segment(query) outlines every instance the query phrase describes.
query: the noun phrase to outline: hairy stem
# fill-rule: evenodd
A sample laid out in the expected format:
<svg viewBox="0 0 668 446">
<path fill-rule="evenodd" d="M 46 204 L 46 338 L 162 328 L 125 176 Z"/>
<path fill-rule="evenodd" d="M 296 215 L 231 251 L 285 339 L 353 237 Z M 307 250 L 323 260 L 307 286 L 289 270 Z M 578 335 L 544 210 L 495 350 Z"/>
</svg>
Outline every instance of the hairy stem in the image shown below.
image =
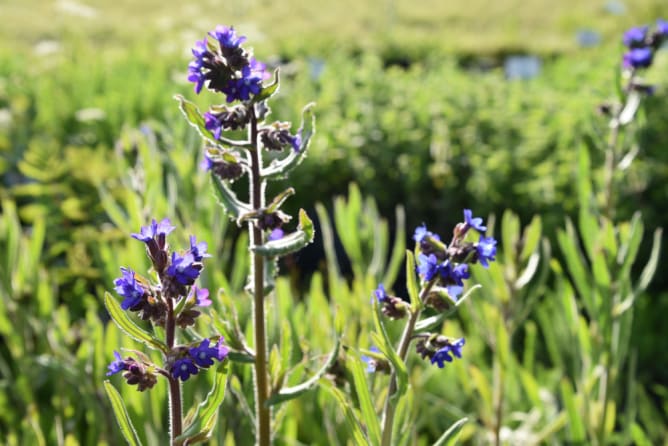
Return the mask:
<svg viewBox="0 0 668 446">
<path fill-rule="evenodd" d="M 253 253 L 252 277 L 253 289 L 253 317 L 255 352 L 254 374 L 255 388 L 256 423 L 256 445 L 261 446 L 269 446 L 271 438 L 271 416 L 270 409 L 266 404 L 269 394 L 265 317 L 264 298 L 264 257 L 257 253 Z M 260 175 L 261 163 L 261 155 L 258 143 L 258 133 L 257 118 L 252 106 L 250 110 L 251 115 L 249 132 L 252 146 L 251 155 L 250 193 L 252 209 L 257 210 L 264 208 L 264 194 L 262 180 Z M 263 244 L 263 232 L 251 221 L 248 227 L 252 235 L 250 243 L 252 247 Z"/>
<path fill-rule="evenodd" d="M 383 411 L 382 424 L 382 433 L 381 446 L 388 446 L 391 444 L 396 406 L 391 398 L 397 390 L 397 375 L 395 369 L 391 375 L 389 388 Z M 410 317 L 404 329 L 398 348 L 397 353 L 401 360 L 405 362 L 408 350 L 419 315 L 419 311 L 413 307 L 410 312 Z M 420 294 L 420 301 L 424 301 L 435 280 L 432 280 L 425 285 Z"/>
<path fill-rule="evenodd" d="M 182 412 L 181 387 L 178 378 L 167 375 L 169 386 L 169 401 L 170 423 L 170 445 L 174 446 L 178 446 L 183 443 L 174 440 L 182 434 Z M 167 297 L 167 314 L 165 326 L 166 340 L 167 346 L 171 349 L 174 347 L 176 338 L 176 328 L 173 303 L 173 299 Z"/>
</svg>

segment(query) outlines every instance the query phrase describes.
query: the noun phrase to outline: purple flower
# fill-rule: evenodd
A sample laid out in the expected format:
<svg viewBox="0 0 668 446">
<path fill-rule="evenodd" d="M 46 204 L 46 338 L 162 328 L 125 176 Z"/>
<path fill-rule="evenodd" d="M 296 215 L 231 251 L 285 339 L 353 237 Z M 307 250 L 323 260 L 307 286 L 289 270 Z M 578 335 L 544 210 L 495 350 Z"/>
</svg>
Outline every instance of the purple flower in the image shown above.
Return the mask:
<svg viewBox="0 0 668 446">
<path fill-rule="evenodd" d="M 154 218 L 150 225 L 141 227 L 140 233 L 132 233 L 131 236 L 136 239 L 146 243 L 153 239 L 157 236 L 165 236 L 169 234 L 176 226 L 172 226 L 170 220 L 167 218 L 165 218 L 158 224 Z"/>
<path fill-rule="evenodd" d="M 379 304 L 383 304 L 389 301 L 389 298 L 387 294 L 383 284 L 379 284 L 378 288 L 374 291 L 374 295 L 376 298 Z"/>
<path fill-rule="evenodd" d="M 190 295 L 195 297 L 197 306 L 204 307 L 212 305 L 212 301 L 208 298 L 210 294 L 208 289 L 204 288 L 200 288 L 196 286 L 193 286 L 190 291 Z"/>
<path fill-rule="evenodd" d="M 234 48 L 239 47 L 242 43 L 246 41 L 246 36 L 237 36 L 235 31 L 233 27 L 228 28 L 228 27 L 222 25 L 218 25 L 214 31 L 209 32 L 209 35 L 214 38 L 218 41 L 221 47 L 228 48 Z"/>
<path fill-rule="evenodd" d="M 413 237 L 416 242 L 416 243 L 421 244 L 424 240 L 425 242 L 425 238 L 430 237 L 440 241 L 440 237 L 438 235 L 431 232 L 427 230 L 426 225 L 423 224 L 422 226 L 418 226 L 416 229 Z"/>
<path fill-rule="evenodd" d="M 201 264 L 195 262 L 193 254 L 189 252 L 183 256 L 179 256 L 176 252 L 172 252 L 172 263 L 167 269 L 167 274 L 175 278 L 177 282 L 183 285 L 192 285 L 199 276 L 201 269 Z"/>
<path fill-rule="evenodd" d="M 192 53 L 195 57 L 195 60 L 190 63 L 188 67 L 188 81 L 196 83 L 195 84 L 194 90 L 196 94 L 200 93 L 206 79 L 205 73 L 203 73 L 202 69 L 206 63 L 205 59 L 211 55 L 207 47 L 207 40 L 206 38 L 201 41 L 196 41 L 195 45 L 192 49 Z"/>
<path fill-rule="evenodd" d="M 668 21 L 666 21 L 662 19 L 658 19 L 656 25 L 656 30 L 657 34 L 663 38 L 664 38 L 668 37 Z"/>
<path fill-rule="evenodd" d="M 472 216 L 472 211 L 469 209 L 464 209 L 464 216 L 467 229 L 470 228 L 476 229 L 478 232 L 483 233 L 487 230 L 487 227 L 483 225 L 483 221 L 482 218 Z"/>
<path fill-rule="evenodd" d="M 115 279 L 114 284 L 116 285 L 115 290 L 120 296 L 124 298 L 123 302 L 121 304 L 121 309 L 126 310 L 130 309 L 141 303 L 146 293 L 146 291 L 142 285 L 135 280 L 135 271 L 121 267 L 122 277 Z"/>
<path fill-rule="evenodd" d="M 206 252 L 208 244 L 205 242 L 196 243 L 196 237 L 192 235 L 190 237 L 190 251 L 193 257 L 196 262 L 200 262 L 204 258 L 211 257 L 211 255 Z"/>
<path fill-rule="evenodd" d="M 276 228 L 271 231 L 271 232 L 268 237 L 269 242 L 270 241 L 283 239 L 284 235 L 284 231 L 280 228 Z"/>
<path fill-rule="evenodd" d="M 221 337 L 215 346 L 210 346 L 210 339 L 204 339 L 198 347 L 194 347 L 189 350 L 190 355 L 197 366 L 204 368 L 209 367 L 214 364 L 214 359 L 220 361 L 224 360 L 230 350 L 222 344 L 223 338 Z"/>
<path fill-rule="evenodd" d="M 182 358 L 175 361 L 172 367 L 171 373 L 174 378 L 179 378 L 183 381 L 185 381 L 192 375 L 196 375 L 199 370 L 191 358 Z"/>
<path fill-rule="evenodd" d="M 295 152 L 299 152 L 301 148 L 302 142 L 302 129 L 300 128 L 297 133 L 296 135 L 290 137 L 290 143 L 293 148 Z"/>
<path fill-rule="evenodd" d="M 418 273 L 426 280 L 429 281 L 433 279 L 440 271 L 442 266 L 436 256 L 433 254 L 426 255 L 421 253 L 418 257 L 417 268 Z"/>
<path fill-rule="evenodd" d="M 647 36 L 648 30 L 648 26 L 640 26 L 638 27 L 634 27 L 625 32 L 623 36 L 623 44 L 629 48 L 635 48 L 644 45 Z"/>
<path fill-rule="evenodd" d="M 242 68 L 240 78 L 230 79 L 222 92 L 227 95 L 226 100 L 229 103 L 237 100 L 244 101 L 250 99 L 251 94 L 256 95 L 261 91 L 262 85 L 262 81 L 265 75 L 264 71 L 264 65 L 257 62 L 251 58 L 250 64 Z"/>
<path fill-rule="evenodd" d="M 371 373 L 376 372 L 378 364 L 378 362 L 374 357 L 370 357 L 365 355 L 361 355 L 361 360 L 367 364 L 366 372 Z M 380 351 L 377 347 L 373 346 L 372 346 L 369 350 L 375 353 L 381 352 Z"/>
<path fill-rule="evenodd" d="M 109 364 L 108 369 L 106 376 L 110 376 L 114 374 L 118 373 L 127 369 L 127 365 L 125 361 L 117 351 L 113 351 L 115 360 Z"/>
<path fill-rule="evenodd" d="M 444 368 L 444 361 L 448 362 L 452 362 L 453 358 L 451 354 L 458 358 L 461 358 L 461 350 L 465 342 L 465 338 L 461 338 L 451 343 L 449 343 L 440 349 L 432 356 L 431 361 L 432 364 L 437 364 L 439 368 Z"/>
<path fill-rule="evenodd" d="M 207 153 L 205 153 L 204 157 L 200 163 L 199 168 L 204 171 L 208 171 L 211 170 L 214 165 L 214 164 L 213 160 L 209 157 Z"/>
<path fill-rule="evenodd" d="M 651 48 L 647 47 L 648 48 L 635 48 L 630 50 L 624 54 L 623 59 L 623 66 L 628 69 L 633 68 L 646 68 L 650 66 L 652 62 L 653 56 L 653 52 Z"/>
<path fill-rule="evenodd" d="M 489 266 L 488 262 L 495 260 L 496 251 L 496 247 L 497 241 L 492 237 L 486 237 L 481 235 L 479 241 L 476 245 L 478 260 L 482 266 L 486 268 Z"/>
<path fill-rule="evenodd" d="M 219 119 L 220 115 L 216 115 L 210 112 L 205 112 L 204 116 L 205 122 L 205 128 L 210 131 L 214 132 L 214 137 L 217 141 L 220 138 L 222 130 L 223 124 L 221 119 Z"/>
</svg>

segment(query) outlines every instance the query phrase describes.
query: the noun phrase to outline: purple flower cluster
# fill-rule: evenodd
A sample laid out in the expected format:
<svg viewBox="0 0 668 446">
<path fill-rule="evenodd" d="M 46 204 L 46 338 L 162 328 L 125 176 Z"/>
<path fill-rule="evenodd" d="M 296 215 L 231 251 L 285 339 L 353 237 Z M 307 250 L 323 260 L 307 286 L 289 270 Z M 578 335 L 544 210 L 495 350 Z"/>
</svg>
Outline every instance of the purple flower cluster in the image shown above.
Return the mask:
<svg viewBox="0 0 668 446">
<path fill-rule="evenodd" d="M 114 351 L 114 358 L 116 359 L 109 364 L 106 376 L 110 376 L 121 372 L 127 383 L 131 385 L 137 385 L 137 390 L 142 391 L 152 388 L 157 382 L 157 377 L 154 369 L 150 366 L 138 361 L 131 357 L 124 358 L 116 351 Z"/>
<path fill-rule="evenodd" d="M 248 50 L 241 47 L 247 38 L 243 36 L 238 36 L 233 28 L 219 25 L 216 29 L 208 34 L 214 40 L 212 41 L 207 38 L 196 42 L 192 50 L 193 58 L 188 67 L 188 80 L 195 84 L 194 90 L 198 95 L 206 83 L 210 90 L 225 94 L 228 103 L 236 101 L 247 101 L 253 96 L 259 94 L 262 88 L 262 81 L 268 78 L 269 74 L 265 70 L 265 65 L 257 61 Z"/>
<path fill-rule="evenodd" d="M 435 364 L 440 368 L 444 368 L 445 362 L 453 362 L 453 357 L 462 358 L 462 348 L 465 343 L 465 338 L 454 339 L 438 334 L 422 336 L 416 344 L 416 352 L 423 358 L 429 358 L 432 365 Z"/>
<path fill-rule="evenodd" d="M 659 18 L 656 24 L 655 30 L 651 32 L 649 26 L 640 26 L 631 28 L 625 32 L 622 38 L 622 42 L 628 49 L 623 56 L 622 64 L 625 69 L 642 69 L 650 67 L 653 61 L 654 53 L 668 37 L 668 22 Z"/>
<path fill-rule="evenodd" d="M 472 216 L 472 210 L 464 209 L 464 222 L 457 225 L 454 232 L 454 237 L 449 245 L 442 244 L 440 236 L 429 231 L 424 225 L 417 228 L 414 235 L 418 250 L 417 263 L 417 270 L 423 280 L 428 282 L 436 280 L 438 285 L 446 288 L 450 297 L 455 301 L 463 290 L 463 280 L 470 278 L 469 264 L 479 263 L 485 268 L 489 267 L 489 262 L 495 260 L 496 250 L 496 240 L 492 237 L 485 237 L 484 232 L 488 229 L 483 224 L 482 218 Z M 479 240 L 475 243 L 465 241 L 465 236 L 471 228 L 479 233 Z"/>
<path fill-rule="evenodd" d="M 465 338 L 461 338 L 444 346 L 435 352 L 431 358 L 431 364 L 437 364 L 439 368 L 444 368 L 444 362 L 452 362 L 453 358 L 451 354 L 458 358 L 462 358 L 461 350 L 465 342 Z"/>
<path fill-rule="evenodd" d="M 172 376 L 185 382 L 189 377 L 198 373 L 200 369 L 205 369 L 213 365 L 215 360 L 222 362 L 227 356 L 229 352 L 229 348 L 223 344 L 223 339 L 221 336 L 218 341 L 214 346 L 210 346 L 210 339 L 204 339 L 199 346 L 189 348 L 186 354 L 174 361 L 170 371 Z"/>
</svg>

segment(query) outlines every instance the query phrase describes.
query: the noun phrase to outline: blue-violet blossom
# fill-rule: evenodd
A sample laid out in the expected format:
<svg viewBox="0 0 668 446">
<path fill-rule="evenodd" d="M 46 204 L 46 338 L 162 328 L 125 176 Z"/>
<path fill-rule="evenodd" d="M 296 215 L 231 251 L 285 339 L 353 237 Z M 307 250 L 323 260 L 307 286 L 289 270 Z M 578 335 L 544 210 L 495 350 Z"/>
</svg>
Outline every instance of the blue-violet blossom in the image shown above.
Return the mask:
<svg viewBox="0 0 668 446">
<path fill-rule="evenodd" d="M 196 375 L 199 370 L 191 358 L 182 358 L 175 361 L 172 367 L 171 373 L 174 378 L 179 378 L 183 381 L 185 381 L 192 375 Z"/>
<path fill-rule="evenodd" d="M 122 277 L 115 279 L 114 284 L 116 285 L 115 290 L 124 299 L 121 304 L 122 310 L 127 310 L 136 306 L 141 303 L 146 293 L 146 291 L 142 285 L 135 279 L 135 272 L 130 269 L 121 267 Z"/>
<path fill-rule="evenodd" d="M 450 343 L 440 349 L 432 356 L 431 361 L 432 364 L 437 364 L 439 368 L 444 368 L 444 361 L 448 362 L 452 362 L 453 358 L 451 354 L 458 358 L 462 357 L 461 350 L 465 342 L 465 338 L 461 338 L 451 343 Z"/>
</svg>

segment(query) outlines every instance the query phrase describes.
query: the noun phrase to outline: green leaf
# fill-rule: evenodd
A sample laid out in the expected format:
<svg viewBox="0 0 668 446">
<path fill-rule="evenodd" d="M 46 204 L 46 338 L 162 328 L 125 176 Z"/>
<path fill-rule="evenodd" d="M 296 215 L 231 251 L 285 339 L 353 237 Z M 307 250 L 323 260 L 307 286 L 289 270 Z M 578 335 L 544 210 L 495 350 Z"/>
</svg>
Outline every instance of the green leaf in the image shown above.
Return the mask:
<svg viewBox="0 0 668 446">
<path fill-rule="evenodd" d="M 373 308 L 374 324 L 376 331 L 371 333 L 372 339 L 382 353 L 385 355 L 392 365 L 397 378 L 397 391 L 395 395 L 389 395 L 390 398 L 400 397 L 406 392 L 408 381 L 408 375 L 405 364 L 397 354 L 391 342 L 383 324 L 380 318 L 380 312 L 376 298 L 373 301 Z"/>
<path fill-rule="evenodd" d="M 413 311 L 421 311 L 423 302 L 420 299 L 418 285 L 416 277 L 416 272 L 414 255 L 410 250 L 406 250 L 406 271 L 407 287 L 411 306 Z"/>
<path fill-rule="evenodd" d="M 229 187 L 227 183 L 222 180 L 212 172 L 210 176 L 215 195 L 218 201 L 232 220 L 238 221 L 240 217 L 251 212 L 251 208 L 245 203 L 239 200 L 234 192 Z"/>
<path fill-rule="evenodd" d="M 463 426 L 469 419 L 465 417 L 455 422 L 432 446 L 453 446 L 457 444 L 460 433 Z"/>
<path fill-rule="evenodd" d="M 569 381 L 564 378 L 561 382 L 561 393 L 568 416 L 569 422 L 570 434 L 569 441 L 577 443 L 585 442 L 586 436 L 582 416 L 577 406 L 573 389 Z"/>
<path fill-rule="evenodd" d="M 352 435 L 355 445 L 365 445 L 369 444 L 368 440 L 365 435 L 359 423 L 355 412 L 348 402 L 349 398 L 331 382 L 327 380 L 323 380 L 322 387 L 329 391 L 334 397 L 343 411 L 346 424 Z"/>
<path fill-rule="evenodd" d="M 318 382 L 327 372 L 337 359 L 340 346 L 340 338 L 337 334 L 336 343 L 326 362 L 316 374 L 308 380 L 303 383 L 296 386 L 281 389 L 280 392 L 275 393 L 270 396 L 267 401 L 267 405 L 271 406 L 291 400 L 296 398 L 315 387 Z"/>
<path fill-rule="evenodd" d="M 187 440 L 188 445 L 206 441 L 210 438 L 212 430 L 216 424 L 219 408 L 223 402 L 225 394 L 226 384 L 228 376 L 227 363 L 223 360 L 216 369 L 213 386 L 206 398 L 198 407 L 192 418 L 194 420 L 176 440 L 181 441 Z"/>
<path fill-rule="evenodd" d="M 141 446 L 141 442 L 133 425 L 127 411 L 122 399 L 118 391 L 114 387 L 109 380 L 104 380 L 104 387 L 111 404 L 114 414 L 123 436 L 130 446 Z"/>
<path fill-rule="evenodd" d="M 389 284 L 394 283 L 403 259 L 406 242 L 405 225 L 405 211 L 403 206 L 397 205 L 395 209 L 395 214 L 396 230 L 392 252 L 386 271 L 380 283 Z"/>
<path fill-rule="evenodd" d="M 376 413 L 370 394 L 364 369 L 362 366 L 363 362 L 355 350 L 350 349 L 347 353 L 354 359 L 349 362 L 356 393 L 358 398 L 363 421 L 366 427 L 371 444 L 376 445 L 380 444 L 381 434 L 381 429 L 378 416 Z"/>
<path fill-rule="evenodd" d="M 662 233 L 662 228 L 657 228 L 654 233 L 652 249 L 649 259 L 641 274 L 636 293 L 645 290 L 651 281 L 655 273 L 658 264 L 661 247 Z"/>
<path fill-rule="evenodd" d="M 278 91 L 280 83 L 279 76 L 279 68 L 274 69 L 274 78 L 272 82 L 268 85 L 262 88 L 258 94 L 253 97 L 252 102 L 255 103 L 268 99 L 274 95 Z"/>
<path fill-rule="evenodd" d="M 251 247 L 252 250 L 264 256 L 273 257 L 284 255 L 298 251 L 313 241 L 315 230 L 312 222 L 304 210 L 300 208 L 299 217 L 299 225 L 296 231 L 280 239 L 269 241 L 262 245 Z"/>
<path fill-rule="evenodd" d="M 284 158 L 280 160 L 274 160 L 265 168 L 261 170 L 261 178 L 268 180 L 276 180 L 285 179 L 290 171 L 297 167 L 306 157 L 308 146 L 312 137 L 315 132 L 315 116 L 312 111 L 314 104 L 311 103 L 304 107 L 302 114 L 302 121 L 297 133 L 301 132 L 301 144 L 298 151 L 293 150 Z"/>
<path fill-rule="evenodd" d="M 169 349 L 163 342 L 157 339 L 147 332 L 138 326 L 130 319 L 125 311 L 121 307 L 117 300 L 110 294 L 105 291 L 105 307 L 116 324 L 122 331 L 135 340 L 143 343 L 153 349 L 168 353 Z"/>
<path fill-rule="evenodd" d="M 188 121 L 198 132 L 202 137 L 214 144 L 219 144 L 213 133 L 206 128 L 204 118 L 195 104 L 187 100 L 182 95 L 175 95 L 174 97 L 179 103 L 179 108 Z"/>
</svg>

